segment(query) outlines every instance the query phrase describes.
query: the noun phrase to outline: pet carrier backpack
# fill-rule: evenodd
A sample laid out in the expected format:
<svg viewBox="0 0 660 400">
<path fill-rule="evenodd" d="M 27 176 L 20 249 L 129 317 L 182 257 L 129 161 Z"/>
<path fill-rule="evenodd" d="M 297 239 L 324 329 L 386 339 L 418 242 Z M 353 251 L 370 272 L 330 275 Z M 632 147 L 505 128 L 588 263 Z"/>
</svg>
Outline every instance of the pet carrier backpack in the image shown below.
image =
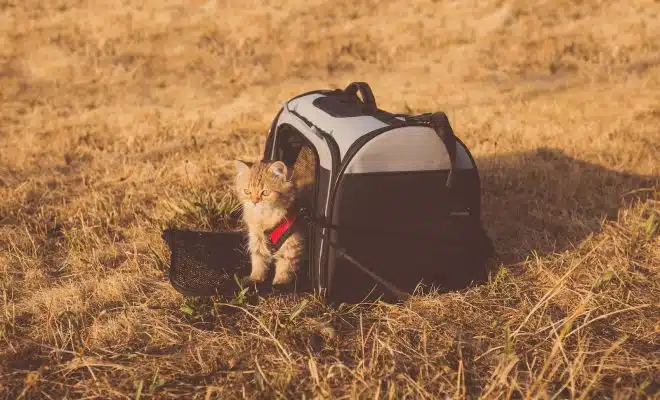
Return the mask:
<svg viewBox="0 0 660 400">
<path fill-rule="evenodd" d="M 285 102 L 270 126 L 263 156 L 263 160 L 280 160 L 292 166 L 302 146 L 309 145 L 315 154 L 317 163 L 313 207 L 298 210 L 298 217 L 308 224 L 308 252 L 297 278 L 297 287 L 323 294 L 330 303 L 353 303 L 377 297 L 391 299 L 412 293 L 420 283 L 444 290 L 458 289 L 487 280 L 487 263 L 493 252 L 492 242 L 483 228 L 481 220 L 481 186 L 477 167 L 468 149 L 455 135 L 445 114 L 441 112 L 418 115 L 394 114 L 379 109 L 369 85 L 363 82 L 353 82 L 344 89 L 314 91 L 301 94 Z M 243 232 L 198 232 L 169 229 L 163 233 L 171 251 L 170 281 L 178 291 L 190 295 L 229 294 L 238 288 L 235 277 L 249 275 L 250 261 L 243 244 Z"/>
</svg>

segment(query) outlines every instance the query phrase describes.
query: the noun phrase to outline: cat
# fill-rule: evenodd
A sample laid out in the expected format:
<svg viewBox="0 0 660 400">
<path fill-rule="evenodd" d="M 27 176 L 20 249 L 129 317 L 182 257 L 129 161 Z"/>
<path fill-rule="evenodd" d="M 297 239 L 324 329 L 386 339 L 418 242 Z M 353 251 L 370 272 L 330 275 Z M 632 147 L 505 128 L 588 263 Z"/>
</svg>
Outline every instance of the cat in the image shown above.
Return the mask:
<svg viewBox="0 0 660 400">
<path fill-rule="evenodd" d="M 251 261 L 250 281 L 258 283 L 264 282 L 271 262 L 275 262 L 275 273 L 272 284 L 276 286 L 290 284 L 299 270 L 305 246 L 307 229 L 302 219 L 297 218 L 297 212 L 301 205 L 311 210 L 312 192 L 315 175 L 315 157 L 309 146 L 303 146 L 292 168 L 281 161 L 262 161 L 251 163 L 240 160 L 233 160 L 236 169 L 234 187 L 243 211 L 243 219 L 248 231 L 248 245 Z M 280 247 L 275 249 L 272 247 L 271 238 L 267 233 L 283 223 L 292 222 L 288 237 L 284 237 Z"/>
</svg>

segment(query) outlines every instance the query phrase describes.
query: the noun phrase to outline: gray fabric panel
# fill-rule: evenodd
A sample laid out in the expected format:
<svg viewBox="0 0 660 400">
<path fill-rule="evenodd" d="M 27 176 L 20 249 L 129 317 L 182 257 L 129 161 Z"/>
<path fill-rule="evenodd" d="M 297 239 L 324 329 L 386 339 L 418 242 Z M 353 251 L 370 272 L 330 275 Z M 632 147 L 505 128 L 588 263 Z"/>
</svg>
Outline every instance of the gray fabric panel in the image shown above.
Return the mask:
<svg viewBox="0 0 660 400">
<path fill-rule="evenodd" d="M 332 159 L 329 147 L 322 138 L 318 136 L 311 130 L 307 124 L 302 121 L 297 117 L 289 112 L 285 106 L 278 120 L 278 127 L 283 124 L 288 124 L 292 126 L 307 138 L 315 147 L 319 155 L 319 163 L 322 168 L 331 170 L 332 166 Z"/>
<path fill-rule="evenodd" d="M 365 116 L 341 118 L 336 118 L 326 113 L 312 104 L 314 100 L 320 97 L 325 97 L 321 94 L 312 94 L 292 100 L 288 104 L 289 109 L 295 111 L 303 116 L 320 129 L 331 134 L 337 143 L 340 151 L 341 160 L 350 146 L 360 137 L 374 130 L 387 126 L 387 124 L 371 116 Z"/>
<path fill-rule="evenodd" d="M 443 170 L 450 169 L 450 159 L 447 151 L 442 141 L 431 127 L 402 127 L 380 134 L 365 144 L 355 155 L 345 171 L 346 174 L 362 173 Z M 464 147 L 457 142 L 456 169 L 470 169 L 474 167 Z"/>
</svg>

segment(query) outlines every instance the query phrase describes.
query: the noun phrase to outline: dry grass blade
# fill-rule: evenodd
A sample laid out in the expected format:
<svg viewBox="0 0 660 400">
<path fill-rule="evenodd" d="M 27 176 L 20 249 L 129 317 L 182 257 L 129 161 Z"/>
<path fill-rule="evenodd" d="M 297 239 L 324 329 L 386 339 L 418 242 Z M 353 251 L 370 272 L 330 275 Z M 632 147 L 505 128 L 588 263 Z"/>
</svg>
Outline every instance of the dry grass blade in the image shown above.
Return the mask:
<svg viewBox="0 0 660 400">
<path fill-rule="evenodd" d="M 551 289 L 547 291 L 543 297 L 537 302 L 518 327 L 512 334 L 514 336 L 518 335 L 525 324 L 529 321 L 533 314 L 543 307 L 555 296 L 560 293 L 566 280 L 576 269 L 582 265 L 584 261 L 592 255 L 604 241 L 604 240 L 595 246 L 584 256 L 575 262 L 573 266 L 563 274 Z"/>
<path fill-rule="evenodd" d="M 275 336 L 271 330 L 256 316 L 245 308 L 226 303 L 222 303 L 221 306 L 232 308 L 240 310 L 246 314 L 256 322 L 258 323 L 259 327 L 263 329 L 268 335 L 268 336 L 273 342 L 281 353 L 289 362 L 293 362 L 290 353 L 286 350 L 282 344 Z"/>
</svg>

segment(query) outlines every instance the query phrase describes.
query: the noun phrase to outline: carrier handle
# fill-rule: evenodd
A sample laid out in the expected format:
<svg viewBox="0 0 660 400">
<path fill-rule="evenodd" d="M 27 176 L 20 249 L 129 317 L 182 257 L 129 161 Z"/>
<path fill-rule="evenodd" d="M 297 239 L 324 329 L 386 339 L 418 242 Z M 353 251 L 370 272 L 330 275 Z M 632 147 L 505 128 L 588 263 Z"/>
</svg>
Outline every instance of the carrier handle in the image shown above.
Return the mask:
<svg viewBox="0 0 660 400">
<path fill-rule="evenodd" d="M 358 90 L 362 97 L 363 103 L 368 107 L 371 112 L 377 112 L 377 107 L 375 97 L 369 85 L 365 82 L 351 82 L 344 90 L 345 93 L 353 95 L 357 95 Z"/>
</svg>

